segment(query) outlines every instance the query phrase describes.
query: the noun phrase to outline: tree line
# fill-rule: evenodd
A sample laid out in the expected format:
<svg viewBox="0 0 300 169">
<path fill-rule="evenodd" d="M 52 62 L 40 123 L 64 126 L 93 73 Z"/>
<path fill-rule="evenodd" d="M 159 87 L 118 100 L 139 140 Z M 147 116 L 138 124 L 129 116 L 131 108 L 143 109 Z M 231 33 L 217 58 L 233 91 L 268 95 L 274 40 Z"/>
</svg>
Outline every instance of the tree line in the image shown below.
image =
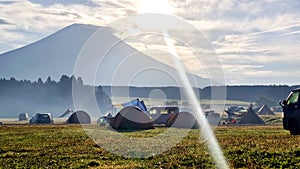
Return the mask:
<svg viewBox="0 0 300 169">
<path fill-rule="evenodd" d="M 209 99 L 224 100 L 222 99 L 231 100 L 244 101 L 248 102 L 257 103 L 258 106 L 262 106 L 263 104 L 267 104 L 270 106 L 278 106 L 279 100 L 286 98 L 291 91 L 296 88 L 300 87 L 296 85 L 292 86 L 284 85 L 243 85 L 239 86 L 210 86 L 202 88 L 194 88 L 194 91 L 199 99 Z M 121 86 L 115 87 L 107 86 L 103 86 L 103 90 L 110 96 L 127 97 L 137 97 L 146 98 L 150 96 L 153 90 L 157 90 L 162 91 L 167 99 L 171 99 L 178 100 L 186 98 L 183 88 L 168 86 L 170 87 L 133 87 Z M 218 93 L 215 95 L 212 93 Z M 113 93 L 110 92 L 113 91 Z"/>
<path fill-rule="evenodd" d="M 77 78 L 73 76 L 62 75 L 59 81 L 52 80 L 50 76 L 44 82 L 40 77 L 37 81 L 23 80 L 16 80 L 15 78 L 5 79 L 4 78 L 0 79 L 0 117 L 5 118 L 13 118 L 20 113 L 28 112 L 31 116 L 36 113 L 40 113 L 47 112 L 52 113 L 55 117 L 60 115 L 67 109 L 75 109 L 73 101 L 72 92 L 72 87 L 76 86 L 80 89 L 83 94 L 89 91 L 93 91 L 98 107 L 101 112 L 105 112 L 111 109 L 112 105 L 110 97 L 103 91 L 101 86 L 96 86 L 84 85 L 83 79 L 79 77 Z M 84 96 L 86 100 L 86 96 Z"/>
<path fill-rule="evenodd" d="M 85 85 L 82 78 L 78 77 L 62 75 L 59 81 L 55 81 L 48 77 L 44 82 L 40 77 L 37 81 L 23 80 L 16 80 L 15 78 L 5 79 L 4 78 L 0 79 L 0 118 L 15 118 L 20 113 L 26 112 L 32 115 L 41 112 L 47 112 L 51 113 L 56 117 L 62 114 L 67 109 L 79 109 L 74 104 L 72 88 L 76 87 L 79 91 L 75 93 L 76 97 L 80 99 L 80 103 L 79 107 L 91 113 L 97 113 L 98 109 L 103 115 L 112 108 L 111 96 L 116 97 L 126 97 L 145 98 L 149 97 L 154 90 L 158 90 L 164 93 L 167 99 L 174 100 L 186 99 L 182 94 L 184 90 L 181 88 L 169 86 L 170 87 L 150 87 L 116 86 L 95 86 Z M 270 106 L 278 106 L 278 101 L 281 99 L 285 99 L 292 89 L 299 87 L 300 86 L 274 85 L 254 85 L 250 86 L 210 86 L 203 88 L 194 88 L 194 90 L 200 99 L 212 99 L 212 90 L 217 93 L 223 92 L 224 88 L 226 91 L 226 100 L 232 100 L 245 101 L 255 103 L 259 105 L 266 104 Z M 221 98 L 215 97 L 213 99 L 225 99 Z M 87 94 L 89 93 L 94 93 L 93 96 Z M 100 114 L 96 114 L 96 116 L 100 116 Z M 98 106 L 96 109 L 94 105 Z"/>
</svg>

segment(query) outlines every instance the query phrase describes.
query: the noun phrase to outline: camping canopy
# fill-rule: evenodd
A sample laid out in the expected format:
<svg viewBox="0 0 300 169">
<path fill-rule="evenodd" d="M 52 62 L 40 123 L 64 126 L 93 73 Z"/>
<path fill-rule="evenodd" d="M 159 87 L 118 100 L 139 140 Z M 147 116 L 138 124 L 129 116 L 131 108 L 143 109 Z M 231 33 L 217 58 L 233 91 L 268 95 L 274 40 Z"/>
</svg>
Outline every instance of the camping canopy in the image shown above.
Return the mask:
<svg viewBox="0 0 300 169">
<path fill-rule="evenodd" d="M 269 107 L 265 104 L 258 110 L 258 114 L 261 115 L 275 115 L 273 111 L 271 111 Z"/>
<path fill-rule="evenodd" d="M 67 121 L 68 123 L 81 124 L 89 124 L 91 123 L 91 119 L 87 112 L 83 111 L 77 111 L 75 112 L 69 117 Z"/>
<path fill-rule="evenodd" d="M 120 110 L 116 116 L 114 118 L 111 123 L 111 127 L 117 130 L 136 130 L 149 129 L 153 129 L 153 121 L 149 115 L 145 113 L 140 109 L 134 106 L 129 106 Z"/>
<path fill-rule="evenodd" d="M 124 107 L 133 106 L 139 107 L 143 112 L 148 113 L 147 110 L 146 106 L 145 105 L 143 99 L 141 102 L 138 98 L 136 99 L 122 104 Z"/>
<path fill-rule="evenodd" d="M 191 113 L 185 112 L 181 112 L 179 113 L 175 113 L 171 115 L 167 121 L 166 126 L 168 127 L 185 128 L 199 128 L 199 124 L 197 123 L 196 119 Z"/>
<path fill-rule="evenodd" d="M 252 106 L 250 106 L 247 111 L 240 120 L 239 123 L 240 124 L 265 124 L 265 122 L 256 114 L 252 108 Z"/>
</svg>

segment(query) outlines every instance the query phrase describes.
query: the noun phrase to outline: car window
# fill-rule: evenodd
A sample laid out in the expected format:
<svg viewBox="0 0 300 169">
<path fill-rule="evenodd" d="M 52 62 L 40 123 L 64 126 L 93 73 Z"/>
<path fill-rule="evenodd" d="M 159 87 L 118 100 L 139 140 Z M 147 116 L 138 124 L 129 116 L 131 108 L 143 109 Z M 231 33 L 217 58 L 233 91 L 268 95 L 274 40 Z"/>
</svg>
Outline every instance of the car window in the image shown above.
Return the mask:
<svg viewBox="0 0 300 169">
<path fill-rule="evenodd" d="M 166 109 L 162 110 L 161 110 L 160 114 L 169 114 L 168 110 Z"/>
<path fill-rule="evenodd" d="M 299 94 L 299 92 L 296 92 L 292 94 L 287 101 L 287 105 L 293 104 L 298 102 Z"/>
<path fill-rule="evenodd" d="M 169 110 L 168 114 L 172 114 L 176 112 L 176 110 L 174 109 L 169 109 Z"/>
<path fill-rule="evenodd" d="M 150 115 L 156 115 L 157 114 L 157 110 L 156 109 L 152 109 L 151 111 L 150 109 Z"/>
</svg>

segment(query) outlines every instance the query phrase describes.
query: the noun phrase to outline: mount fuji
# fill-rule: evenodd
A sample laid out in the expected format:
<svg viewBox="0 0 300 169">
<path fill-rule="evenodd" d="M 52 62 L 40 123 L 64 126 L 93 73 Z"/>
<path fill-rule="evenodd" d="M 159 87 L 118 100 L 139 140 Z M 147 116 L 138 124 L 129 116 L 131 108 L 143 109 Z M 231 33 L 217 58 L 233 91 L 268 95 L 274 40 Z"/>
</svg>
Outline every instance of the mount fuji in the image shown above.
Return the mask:
<svg viewBox="0 0 300 169">
<path fill-rule="evenodd" d="M 63 75 L 71 75 L 80 76 L 86 84 L 114 86 L 178 86 L 179 76 L 176 69 L 140 52 L 112 34 L 107 27 L 103 27 L 80 24 L 72 24 L 38 41 L 23 47 L 1 54 L 0 55 L 0 78 L 9 78 L 13 77 L 19 79 L 37 80 L 39 78 L 45 79 L 49 76 L 53 79 L 57 80 Z M 210 81 L 194 74 L 188 73 L 187 77 L 196 83 L 192 84 L 197 87 L 201 87 L 209 85 Z"/>
</svg>

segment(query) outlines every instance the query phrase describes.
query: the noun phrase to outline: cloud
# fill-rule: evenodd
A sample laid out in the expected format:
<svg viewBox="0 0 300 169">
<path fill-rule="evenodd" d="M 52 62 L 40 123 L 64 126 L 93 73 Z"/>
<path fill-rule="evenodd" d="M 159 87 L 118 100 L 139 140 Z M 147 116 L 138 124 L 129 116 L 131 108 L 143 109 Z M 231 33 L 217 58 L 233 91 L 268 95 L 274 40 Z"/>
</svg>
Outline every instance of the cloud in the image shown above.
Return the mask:
<svg viewBox="0 0 300 169">
<path fill-rule="evenodd" d="M 288 83 L 294 83 L 293 76 L 300 73 L 297 69 L 300 65 L 299 53 L 300 37 L 300 1 L 296 0 L 256 0 L 252 1 L 226 0 L 221 1 L 217 0 L 168 0 L 172 14 L 187 21 L 196 27 L 208 39 L 218 55 L 222 64 L 227 77 L 228 83 L 233 84 L 263 82 L 259 78 L 279 83 L 281 78 Z M 55 0 L 48 1 L 40 0 L 17 0 L 13 1 L 1 1 L 0 4 L 0 46 L 0 53 L 38 40 L 68 25 L 76 22 L 81 23 L 105 26 L 112 22 L 129 15 L 136 14 L 138 10 L 138 0 L 124 1 L 126 0 L 65 0 L 67 1 Z M 155 40 L 148 37 L 134 40 L 130 42 L 136 48 L 145 50 L 149 49 L 166 50 L 161 43 L 156 43 L 157 46 L 153 45 L 146 45 L 139 42 L 155 42 Z M 194 45 L 203 43 L 203 39 L 194 38 L 197 32 L 190 32 L 186 34 L 190 43 Z M 182 43 L 175 43 L 176 47 L 181 56 L 190 54 Z M 184 61 L 196 70 L 198 62 L 193 62 L 193 57 L 186 57 Z M 158 59 L 168 61 L 163 56 Z M 211 63 L 211 67 L 218 66 Z"/>
<path fill-rule="evenodd" d="M 288 79 L 291 80 L 295 75 L 300 64 L 299 60 L 297 56 L 300 51 L 298 49 L 300 37 L 299 33 L 300 29 L 299 24 L 300 24 L 299 11 L 295 10 L 300 7 L 296 1 L 287 1 L 290 3 L 275 2 L 263 1 L 258 4 L 245 5 L 256 10 L 254 13 L 250 13 L 246 18 L 242 15 L 237 16 L 229 14 L 214 20 L 202 20 L 200 21 L 194 20 L 194 25 L 204 25 L 209 22 L 214 25 L 214 29 L 208 28 L 203 30 L 211 39 L 213 43 L 212 43 L 222 62 L 229 83 L 236 83 L 241 84 L 246 83 L 256 83 L 252 80 L 263 82 L 257 78 L 261 78 L 266 80 L 271 79 L 275 82 L 279 83 L 281 78 L 283 83 L 290 83 L 284 80 Z M 231 13 L 243 13 L 239 11 L 245 6 L 240 4 L 240 8 L 235 8 L 228 12 Z M 210 36 L 211 30 L 219 35 Z M 227 13 L 224 9 L 222 13 Z M 239 82 L 235 79 L 240 79 Z"/>
<path fill-rule="evenodd" d="M 83 0 L 28 0 L 31 2 L 37 4 L 39 4 L 46 7 L 57 4 L 68 5 L 80 4 L 81 5 L 94 5 L 93 1 Z"/>
<path fill-rule="evenodd" d="M 64 1 L 56 0 L 52 1 L 32 0 L 17 0 L 19 1 L 5 2 L 0 2 L 0 32 L 2 33 L 0 43 L 9 43 L 11 47 L 5 50 L 0 49 L 0 53 L 34 42 L 71 24 L 76 23 L 80 23 L 98 25 L 106 25 L 114 20 L 125 16 L 134 12 L 129 7 L 130 3 L 123 1 L 99 1 L 95 0 L 91 1 L 76 0 Z M 1 26 L 1 25 L 10 23 L 12 25 Z"/>
<path fill-rule="evenodd" d="M 10 23 L 5 19 L 0 18 L 0 25 L 6 24 L 4 25 L 9 25 Z"/>
<path fill-rule="evenodd" d="M 296 34 L 300 34 L 300 31 L 292 31 L 294 32 L 290 32 L 281 34 L 281 36 L 288 36 L 292 35 L 292 36 Z"/>
<path fill-rule="evenodd" d="M 0 4 L 6 4 L 4 5 L 12 4 L 18 1 L 0 1 Z"/>
</svg>

